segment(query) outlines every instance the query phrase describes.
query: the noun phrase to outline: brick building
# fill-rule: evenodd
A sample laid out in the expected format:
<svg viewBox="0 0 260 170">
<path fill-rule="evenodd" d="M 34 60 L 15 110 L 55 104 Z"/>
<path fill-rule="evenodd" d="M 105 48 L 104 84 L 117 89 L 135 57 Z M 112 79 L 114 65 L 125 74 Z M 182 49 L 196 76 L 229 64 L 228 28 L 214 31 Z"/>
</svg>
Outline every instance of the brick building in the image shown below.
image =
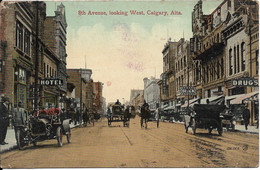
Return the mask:
<svg viewBox="0 0 260 170">
<path fill-rule="evenodd" d="M 89 107 L 90 104 L 91 107 L 91 102 L 89 105 L 88 101 L 90 101 L 86 99 L 90 99 L 88 97 L 90 94 L 87 93 L 89 88 L 88 85 L 89 85 L 88 82 L 92 80 L 86 78 L 89 77 L 90 79 L 92 71 L 89 69 L 67 69 L 66 71 L 68 75 L 68 77 L 67 82 L 74 85 L 75 87 L 75 99 L 77 103 L 77 107 L 80 108 L 81 115 L 85 110 L 85 109 Z M 90 75 L 86 74 L 89 73 Z"/>
<path fill-rule="evenodd" d="M 102 109 L 103 107 L 103 95 L 102 97 L 103 83 L 101 82 L 93 82 L 93 87 L 94 97 L 95 95 L 94 100 L 94 109 L 98 112 L 96 113 L 103 114 L 103 109 Z"/>
<path fill-rule="evenodd" d="M 24 2 L 18 3 L 10 3 L 4 2 L 0 12 L 1 16 L 0 21 L 1 22 L 0 27 L 1 27 L 0 32 L 0 72 L 0 93 L 8 96 L 13 104 L 16 105 L 18 101 L 22 101 L 24 109 L 28 107 L 28 97 L 29 89 L 31 74 L 32 76 L 33 64 L 32 44 L 33 24 L 34 16 L 29 3 Z"/>
<path fill-rule="evenodd" d="M 175 71 L 176 48 L 177 42 L 172 42 L 169 40 L 165 45 L 163 51 L 162 49 L 163 59 L 163 72 L 160 79 L 161 79 L 158 83 L 158 84 L 160 87 L 160 97 L 161 105 L 166 106 L 174 106 L 177 104 L 175 103 L 176 97 L 176 92 L 175 94 L 176 89 L 175 84 L 174 86 L 175 82 L 174 69 Z"/>
</svg>

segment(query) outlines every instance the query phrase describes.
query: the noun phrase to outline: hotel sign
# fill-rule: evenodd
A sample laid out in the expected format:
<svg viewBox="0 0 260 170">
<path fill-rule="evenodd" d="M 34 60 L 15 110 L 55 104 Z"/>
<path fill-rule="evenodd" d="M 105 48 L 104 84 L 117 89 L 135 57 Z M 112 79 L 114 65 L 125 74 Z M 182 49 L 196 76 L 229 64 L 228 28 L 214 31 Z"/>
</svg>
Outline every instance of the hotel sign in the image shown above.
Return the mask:
<svg viewBox="0 0 260 170">
<path fill-rule="evenodd" d="M 258 87 L 258 79 L 250 78 L 246 77 L 248 78 L 241 78 L 232 80 L 232 86 L 244 86 L 242 87 L 247 86 Z"/>
<path fill-rule="evenodd" d="M 41 85 L 52 86 L 63 85 L 63 80 L 59 79 L 42 79 L 40 82 Z"/>
</svg>

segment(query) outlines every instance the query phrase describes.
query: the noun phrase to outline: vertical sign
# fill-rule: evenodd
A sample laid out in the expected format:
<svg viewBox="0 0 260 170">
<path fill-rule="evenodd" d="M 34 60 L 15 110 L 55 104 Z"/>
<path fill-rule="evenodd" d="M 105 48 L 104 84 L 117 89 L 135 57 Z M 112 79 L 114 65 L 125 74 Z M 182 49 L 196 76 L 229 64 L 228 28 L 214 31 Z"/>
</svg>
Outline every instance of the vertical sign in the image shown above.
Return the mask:
<svg viewBox="0 0 260 170">
<path fill-rule="evenodd" d="M 194 38 L 190 38 L 190 52 L 194 52 Z"/>
</svg>

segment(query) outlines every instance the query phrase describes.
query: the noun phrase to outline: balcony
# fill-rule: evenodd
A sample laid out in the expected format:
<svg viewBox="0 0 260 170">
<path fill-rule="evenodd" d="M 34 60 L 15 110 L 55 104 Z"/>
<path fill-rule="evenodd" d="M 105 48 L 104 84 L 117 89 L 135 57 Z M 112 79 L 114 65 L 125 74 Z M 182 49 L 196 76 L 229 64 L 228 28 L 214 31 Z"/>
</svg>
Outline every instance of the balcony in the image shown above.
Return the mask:
<svg viewBox="0 0 260 170">
<path fill-rule="evenodd" d="M 213 59 L 216 55 L 217 56 L 222 53 L 224 49 L 223 46 L 224 48 L 224 43 L 222 42 L 216 42 L 209 44 L 209 46 L 205 47 L 205 49 L 201 51 L 202 50 L 196 51 L 194 53 L 194 59 L 203 60 L 208 60 L 212 58 L 213 56 Z"/>
</svg>

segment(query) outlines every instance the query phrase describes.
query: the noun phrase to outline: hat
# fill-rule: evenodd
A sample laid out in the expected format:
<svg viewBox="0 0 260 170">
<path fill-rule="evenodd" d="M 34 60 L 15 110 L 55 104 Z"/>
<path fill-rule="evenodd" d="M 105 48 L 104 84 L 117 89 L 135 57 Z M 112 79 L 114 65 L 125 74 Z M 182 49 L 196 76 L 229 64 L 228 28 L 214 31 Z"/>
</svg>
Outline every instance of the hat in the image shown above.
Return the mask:
<svg viewBox="0 0 260 170">
<path fill-rule="evenodd" d="M 4 96 L 1 97 L 2 102 L 4 102 L 8 101 L 9 102 L 10 101 L 8 97 Z"/>
</svg>

